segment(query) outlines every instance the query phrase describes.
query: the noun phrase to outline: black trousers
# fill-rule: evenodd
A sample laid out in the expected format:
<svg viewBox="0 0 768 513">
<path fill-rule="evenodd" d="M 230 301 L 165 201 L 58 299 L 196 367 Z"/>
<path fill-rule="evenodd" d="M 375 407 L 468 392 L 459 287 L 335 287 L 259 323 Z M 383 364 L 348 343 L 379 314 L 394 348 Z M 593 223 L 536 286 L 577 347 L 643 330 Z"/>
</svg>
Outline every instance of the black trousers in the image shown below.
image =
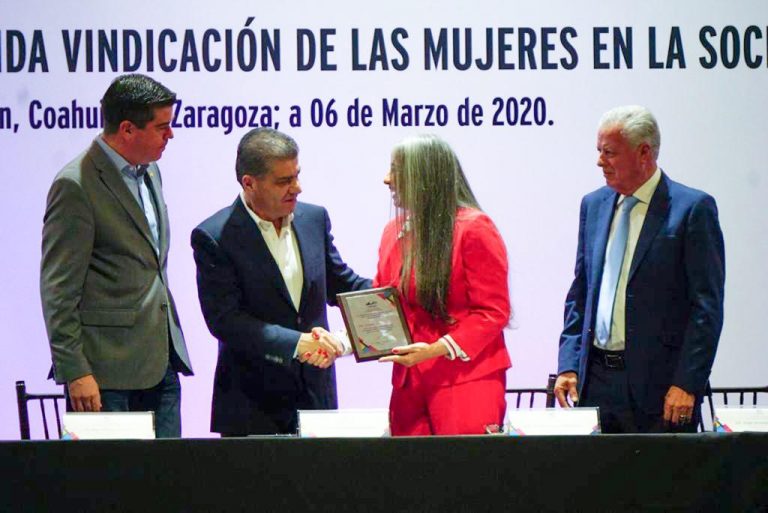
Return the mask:
<svg viewBox="0 0 768 513">
<path fill-rule="evenodd" d="M 663 404 L 660 405 L 660 411 L 649 414 L 641 410 L 633 399 L 629 385 L 626 370 L 619 363 L 624 357 L 618 352 L 613 366 L 607 366 L 603 353 L 590 348 L 590 357 L 585 385 L 578 406 L 599 407 L 599 415 L 602 433 L 691 433 L 696 432 L 700 416 L 700 404 L 698 399 L 695 403 L 693 419 L 686 424 L 676 425 L 665 422 L 663 418 Z"/>
</svg>

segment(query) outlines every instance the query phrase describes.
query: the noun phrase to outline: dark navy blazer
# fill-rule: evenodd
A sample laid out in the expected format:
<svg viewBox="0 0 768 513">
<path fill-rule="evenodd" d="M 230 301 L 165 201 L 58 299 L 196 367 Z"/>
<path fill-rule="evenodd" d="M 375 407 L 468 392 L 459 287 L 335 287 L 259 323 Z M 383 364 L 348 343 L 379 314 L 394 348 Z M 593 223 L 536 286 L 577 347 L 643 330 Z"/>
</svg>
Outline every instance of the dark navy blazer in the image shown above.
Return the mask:
<svg viewBox="0 0 768 513">
<path fill-rule="evenodd" d="M 699 396 L 703 393 L 711 370 L 722 326 L 725 271 L 724 246 L 715 200 L 705 193 L 672 181 L 664 173 L 652 198 L 639 237 L 630 268 L 626 292 L 626 368 L 631 394 L 640 408 L 648 414 L 663 412 L 664 397 L 670 386 L 674 385 Z M 577 371 L 579 378 L 579 394 L 583 393 L 586 384 L 588 355 L 594 339 L 594 327 L 606 247 L 613 214 L 619 195 L 608 187 L 603 187 L 584 197 L 581 204 L 578 246 L 574 280 L 566 298 L 563 330 L 560 340 L 558 372 Z"/>
<path fill-rule="evenodd" d="M 333 243 L 328 215 L 324 208 L 304 203 L 297 203 L 292 226 L 300 251 L 304 277 L 299 310 L 295 309 L 283 278 L 259 230 L 238 197 L 233 204 L 210 217 L 193 230 L 191 240 L 196 263 L 199 300 L 209 331 L 219 340 L 219 353 L 214 382 L 211 429 L 216 432 L 238 434 L 291 432 L 296 430 L 296 409 L 332 409 L 337 407 L 335 368 L 321 369 L 299 362 L 292 357 L 300 334 L 318 326 L 327 328 L 326 304 L 335 305 L 335 294 L 370 287 L 370 281 L 359 276 L 344 263 Z"/>
</svg>

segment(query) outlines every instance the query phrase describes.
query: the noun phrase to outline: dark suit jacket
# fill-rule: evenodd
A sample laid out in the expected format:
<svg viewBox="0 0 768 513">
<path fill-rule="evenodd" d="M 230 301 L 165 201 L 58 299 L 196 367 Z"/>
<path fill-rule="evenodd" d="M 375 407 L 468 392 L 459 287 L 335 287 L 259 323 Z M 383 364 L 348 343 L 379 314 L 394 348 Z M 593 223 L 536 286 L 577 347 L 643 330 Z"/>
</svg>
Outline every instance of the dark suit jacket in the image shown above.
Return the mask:
<svg viewBox="0 0 768 513">
<path fill-rule="evenodd" d="M 40 289 L 44 316 L 52 353 L 54 375 L 58 383 L 65 383 L 92 373 L 101 389 L 146 389 L 155 385 L 164 377 L 169 361 L 169 338 L 181 360 L 184 374 L 191 374 L 191 367 L 175 306 L 168 285 L 166 269 L 170 235 L 167 209 L 163 199 L 159 169 L 153 162 L 148 169 L 148 187 L 155 203 L 159 227 L 159 247 L 157 251 L 145 214 L 125 183 L 119 171 L 95 141 L 90 148 L 66 166 L 56 177 L 49 191 L 43 229 Z"/>
<path fill-rule="evenodd" d="M 318 326 L 327 328 L 326 304 L 335 304 L 335 294 L 370 287 L 370 281 L 355 274 L 342 260 L 333 243 L 327 211 L 322 207 L 299 203 L 294 213 L 293 228 L 300 249 L 304 279 L 299 312 L 293 305 L 283 278 L 258 228 L 238 197 L 231 206 L 216 213 L 192 231 L 191 241 L 197 266 L 198 292 L 202 310 L 210 331 L 219 340 L 219 352 L 214 384 L 211 427 L 213 431 L 230 434 L 255 434 L 295 432 L 297 409 L 333 409 L 337 407 L 335 368 L 322 369 L 300 363 L 292 357 L 300 334 Z"/>
<path fill-rule="evenodd" d="M 715 200 L 707 194 L 675 182 L 663 174 L 650 203 L 631 264 L 626 291 L 626 369 L 632 396 L 642 410 L 649 414 L 662 413 L 665 393 L 672 384 L 699 396 L 703 393 L 711 370 L 722 326 L 725 270 L 724 247 Z M 578 373 L 580 395 L 586 386 L 588 355 L 593 343 L 596 311 L 609 230 L 618 194 L 607 186 L 584 196 L 581 206 L 575 277 L 566 299 L 564 329 L 560 339 L 559 372 L 574 371 Z"/>
</svg>

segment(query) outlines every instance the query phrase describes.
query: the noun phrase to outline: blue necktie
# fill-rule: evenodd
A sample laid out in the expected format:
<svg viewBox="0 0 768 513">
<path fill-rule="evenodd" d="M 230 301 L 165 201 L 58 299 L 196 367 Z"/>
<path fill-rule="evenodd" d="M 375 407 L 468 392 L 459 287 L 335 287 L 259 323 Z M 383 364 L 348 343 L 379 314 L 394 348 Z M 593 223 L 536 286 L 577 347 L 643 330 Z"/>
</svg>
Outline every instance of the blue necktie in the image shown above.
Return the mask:
<svg viewBox="0 0 768 513">
<path fill-rule="evenodd" d="M 628 237 L 630 212 L 639 200 L 631 195 L 623 200 L 609 251 L 607 255 L 603 273 L 599 296 L 596 323 L 596 336 L 598 345 L 602 347 L 606 346 L 610 338 L 613 310 L 618 282 L 622 267 Z"/>
</svg>

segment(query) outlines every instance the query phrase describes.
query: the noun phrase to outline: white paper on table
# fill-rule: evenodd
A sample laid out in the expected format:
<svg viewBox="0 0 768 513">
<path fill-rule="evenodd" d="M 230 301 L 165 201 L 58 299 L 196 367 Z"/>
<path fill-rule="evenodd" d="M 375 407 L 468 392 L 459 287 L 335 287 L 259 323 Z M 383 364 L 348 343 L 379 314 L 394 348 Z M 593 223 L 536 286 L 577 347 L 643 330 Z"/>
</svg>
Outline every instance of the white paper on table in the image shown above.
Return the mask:
<svg viewBox="0 0 768 513">
<path fill-rule="evenodd" d="M 97 440 L 104 439 L 155 439 L 154 412 L 148 412 L 70 412 L 64 413 L 62 421 L 62 439 L 82 440 L 89 439 Z"/>
<path fill-rule="evenodd" d="M 299 410 L 299 437 L 339 437 L 344 438 L 367 437 L 383 437 L 390 436 L 388 409 L 344 409 L 340 410 Z"/>
<path fill-rule="evenodd" d="M 715 430 L 719 432 L 768 432 L 768 408 L 758 407 L 717 407 L 715 418 Z"/>
<path fill-rule="evenodd" d="M 562 409 L 558 408 L 536 409 L 510 409 L 507 413 L 506 431 L 509 435 L 516 436 L 541 435 L 583 435 L 600 434 L 598 408 L 588 407 Z"/>
</svg>

